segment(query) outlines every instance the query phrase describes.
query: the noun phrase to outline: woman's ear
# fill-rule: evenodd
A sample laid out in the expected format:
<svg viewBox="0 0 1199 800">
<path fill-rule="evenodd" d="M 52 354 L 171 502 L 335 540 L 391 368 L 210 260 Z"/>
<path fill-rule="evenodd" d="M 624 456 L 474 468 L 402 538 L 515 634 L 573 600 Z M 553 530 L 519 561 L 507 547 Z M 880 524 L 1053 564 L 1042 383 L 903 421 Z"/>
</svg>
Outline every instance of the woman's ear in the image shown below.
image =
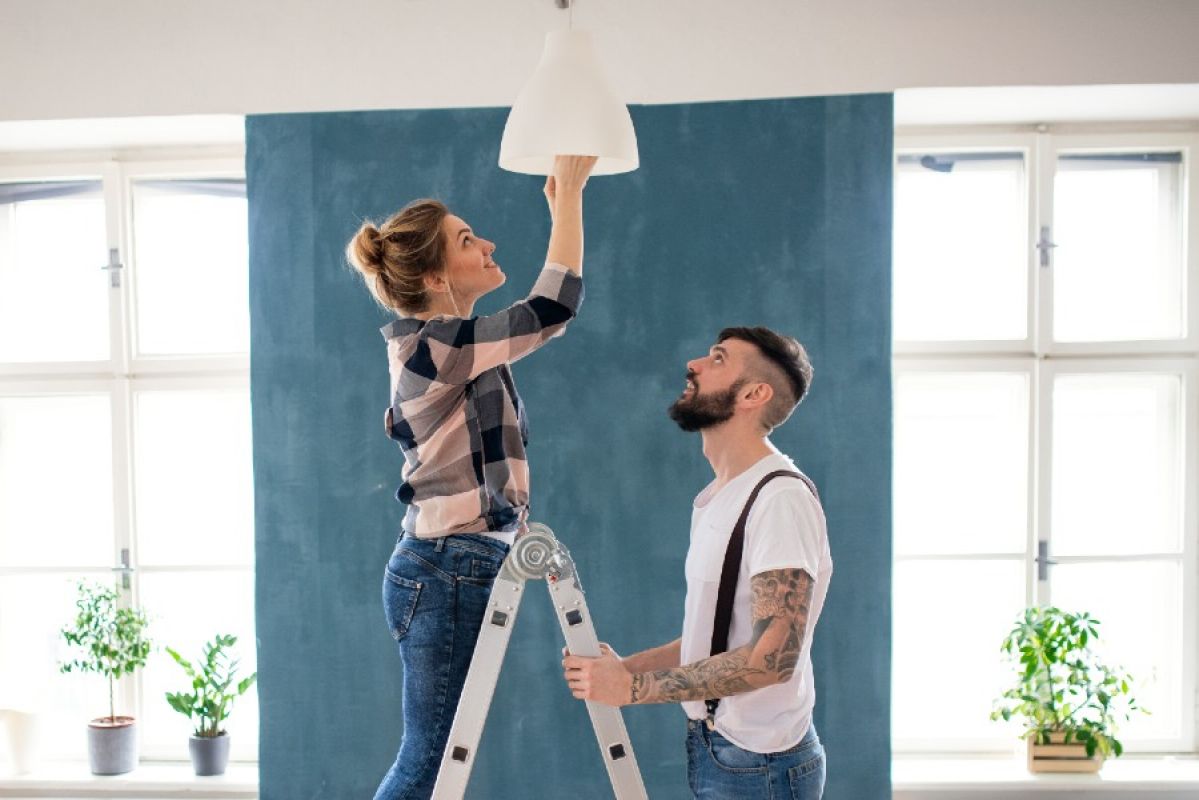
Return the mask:
<svg viewBox="0 0 1199 800">
<path fill-rule="evenodd" d="M 449 291 L 449 285 L 448 281 L 443 273 L 429 273 L 423 276 L 423 280 L 427 291 L 438 293 L 444 293 Z"/>
</svg>

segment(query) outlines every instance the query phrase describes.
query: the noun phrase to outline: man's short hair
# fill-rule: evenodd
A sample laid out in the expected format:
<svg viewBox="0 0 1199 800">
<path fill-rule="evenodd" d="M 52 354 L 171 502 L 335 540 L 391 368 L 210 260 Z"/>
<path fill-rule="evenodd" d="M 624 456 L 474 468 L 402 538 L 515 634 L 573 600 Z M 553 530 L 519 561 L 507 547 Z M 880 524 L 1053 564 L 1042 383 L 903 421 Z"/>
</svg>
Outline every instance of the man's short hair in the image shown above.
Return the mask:
<svg viewBox="0 0 1199 800">
<path fill-rule="evenodd" d="M 807 393 L 812 377 L 813 369 L 805 349 L 796 339 L 779 334 L 768 328 L 758 327 L 729 327 L 722 330 L 718 336 L 717 343 L 730 339 L 737 339 L 754 345 L 763 360 L 757 373 L 751 366 L 749 376 L 772 385 L 774 397 L 763 412 L 761 422 L 768 432 L 785 422 Z"/>
</svg>

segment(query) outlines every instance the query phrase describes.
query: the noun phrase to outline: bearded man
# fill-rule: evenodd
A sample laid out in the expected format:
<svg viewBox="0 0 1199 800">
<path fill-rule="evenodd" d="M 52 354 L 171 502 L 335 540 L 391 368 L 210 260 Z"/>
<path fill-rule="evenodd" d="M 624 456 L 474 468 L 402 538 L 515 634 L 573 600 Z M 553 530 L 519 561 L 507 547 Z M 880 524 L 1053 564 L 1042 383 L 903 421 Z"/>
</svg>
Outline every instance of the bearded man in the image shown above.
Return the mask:
<svg viewBox="0 0 1199 800">
<path fill-rule="evenodd" d="M 566 655 L 562 664 L 574 697 L 612 705 L 679 702 L 687 716 L 688 779 L 695 798 L 788 798 L 818 800 L 823 792 L 826 770 L 824 749 L 813 724 L 815 692 L 810 646 L 833 570 L 824 515 L 815 486 L 768 439 L 770 433 L 789 418 L 806 394 L 812 378 L 811 362 L 799 341 L 762 327 L 724 329 L 707 355 L 687 363 L 685 392 L 670 406 L 669 415 L 684 431 L 699 432 L 715 479 L 697 495 L 693 505 L 690 543 L 685 566 L 687 589 L 681 638 L 622 659 L 605 643 L 597 659 Z"/>
</svg>

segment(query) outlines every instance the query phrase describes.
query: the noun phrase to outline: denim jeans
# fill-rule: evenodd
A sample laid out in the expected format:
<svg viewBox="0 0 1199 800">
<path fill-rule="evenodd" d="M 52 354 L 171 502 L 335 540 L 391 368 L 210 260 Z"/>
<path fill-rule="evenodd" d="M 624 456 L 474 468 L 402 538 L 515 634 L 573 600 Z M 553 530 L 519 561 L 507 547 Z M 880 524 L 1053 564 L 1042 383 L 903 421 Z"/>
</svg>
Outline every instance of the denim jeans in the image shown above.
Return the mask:
<svg viewBox="0 0 1199 800">
<path fill-rule="evenodd" d="M 701 800 L 820 800 L 825 782 L 825 754 L 813 723 L 796 747 L 777 753 L 761 754 L 741 749 L 716 731 L 709 731 L 704 721 L 689 720 L 687 737 L 688 779 L 693 796 Z"/>
<path fill-rule="evenodd" d="M 375 800 L 411 800 L 430 798 L 496 574 L 509 548 L 499 540 L 482 535 L 462 534 L 429 541 L 403 536 L 388 561 L 383 582 L 383 602 L 387 624 L 397 644 L 403 667 L 402 707 L 404 730 L 397 757 L 376 791 Z"/>
</svg>

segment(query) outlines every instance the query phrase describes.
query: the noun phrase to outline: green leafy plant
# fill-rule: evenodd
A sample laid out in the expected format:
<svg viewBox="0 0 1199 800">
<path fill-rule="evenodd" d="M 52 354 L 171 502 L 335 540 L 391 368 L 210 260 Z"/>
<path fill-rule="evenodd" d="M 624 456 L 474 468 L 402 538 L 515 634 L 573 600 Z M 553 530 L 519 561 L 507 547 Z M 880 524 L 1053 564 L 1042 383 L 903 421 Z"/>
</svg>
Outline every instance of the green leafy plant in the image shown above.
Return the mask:
<svg viewBox="0 0 1199 800">
<path fill-rule="evenodd" d="M 62 673 L 91 672 L 103 675 L 108 679 L 110 712 L 108 720 L 115 722 L 114 686 L 116 681 L 140 667 L 144 667 L 151 649 L 151 643 L 145 632 L 148 621 L 142 610 L 119 607 L 119 596 L 116 590 L 82 581 L 77 584 L 77 613 L 74 623 L 61 629 L 60 634 L 76 651 L 74 659 L 58 664 Z"/>
<path fill-rule="evenodd" d="M 1026 609 L 1000 647 L 1015 664 L 1018 674 L 1016 683 L 997 700 L 991 719 L 1010 720 L 1013 716 L 1024 717 L 1026 728 L 1023 738 L 1034 739 L 1039 744 L 1049 744 L 1051 734 L 1063 734 L 1063 744 L 1084 744 L 1089 758 L 1099 753 L 1106 757 L 1123 754 L 1123 746 L 1115 736 L 1118 720 L 1127 721 L 1134 711 L 1141 711 L 1131 693 L 1131 676 L 1100 662 L 1089 646 L 1098 640 L 1099 622 L 1086 613 L 1071 614 L 1054 607 L 1034 607 Z"/>
<path fill-rule="evenodd" d="M 197 668 L 173 649 L 166 648 L 167 652 L 184 670 L 192 680 L 191 693 L 167 693 L 166 698 L 171 707 L 189 718 L 199 720 L 194 734 L 199 737 L 214 738 L 223 734 L 222 723 L 229 715 L 232 702 L 247 691 L 256 682 L 257 672 L 234 684 L 239 661 L 226 653 L 226 648 L 231 648 L 237 643 L 237 637 L 230 635 L 217 635 L 212 641 L 205 643 L 202 649 L 202 658 Z"/>
</svg>

